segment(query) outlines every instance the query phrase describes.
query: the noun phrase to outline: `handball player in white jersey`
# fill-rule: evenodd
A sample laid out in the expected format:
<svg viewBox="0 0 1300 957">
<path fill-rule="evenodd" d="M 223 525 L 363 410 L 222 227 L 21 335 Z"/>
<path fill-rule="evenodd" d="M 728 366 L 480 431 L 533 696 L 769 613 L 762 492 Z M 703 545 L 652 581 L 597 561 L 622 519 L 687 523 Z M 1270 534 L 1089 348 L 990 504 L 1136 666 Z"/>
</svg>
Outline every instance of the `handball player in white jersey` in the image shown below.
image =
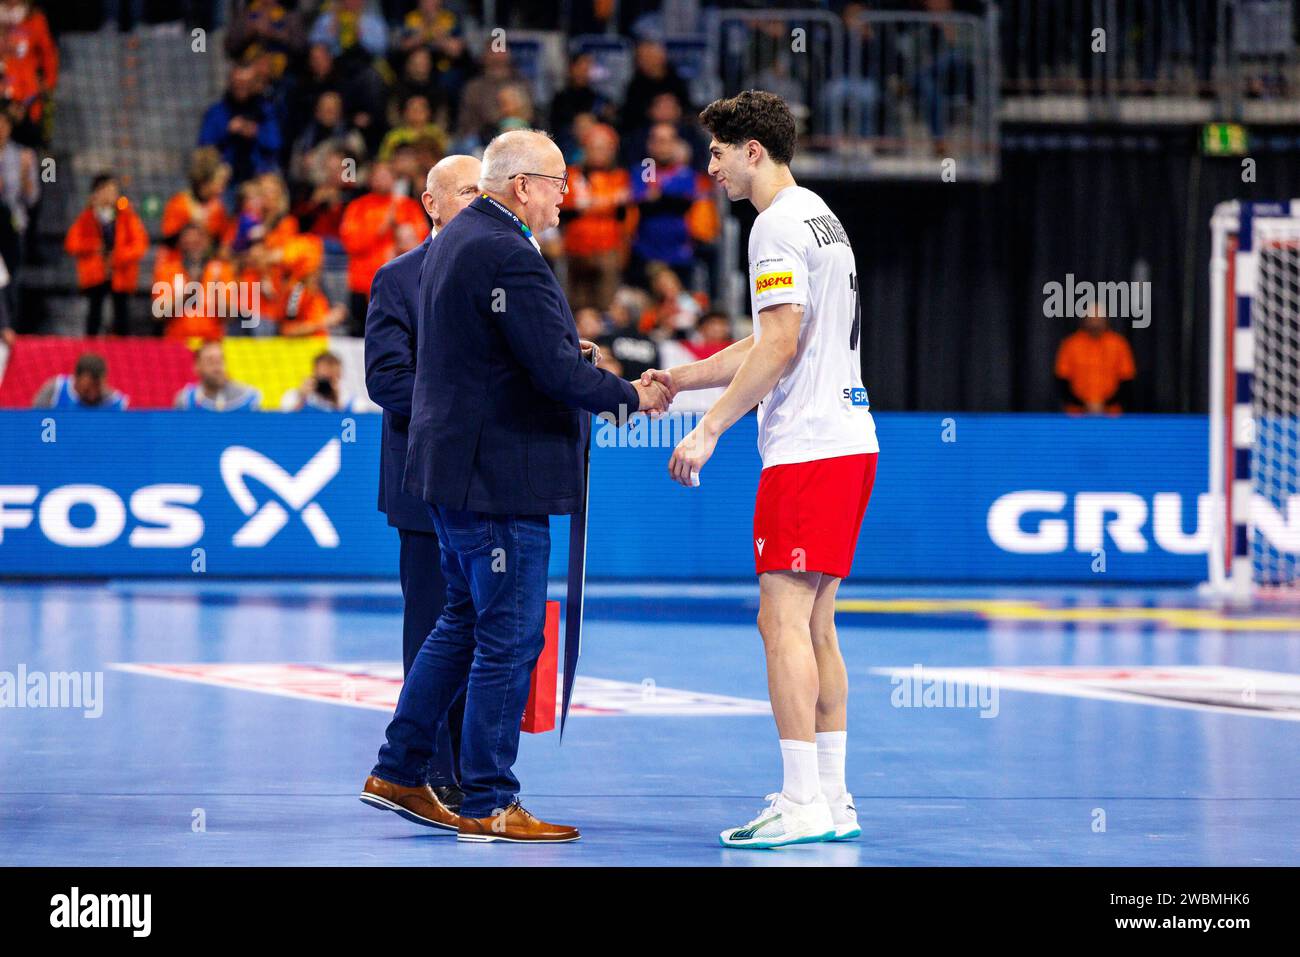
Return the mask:
<svg viewBox="0 0 1300 957">
<path fill-rule="evenodd" d="M 642 378 L 662 381 L 672 392 L 726 386 L 724 393 L 675 450 L 668 467 L 674 481 L 695 486 L 722 433 L 757 404 L 762 468 L 755 509 L 752 547 L 760 586 L 759 628 L 765 647 L 770 697 L 780 739 L 785 781 L 756 819 L 720 833 L 723 846 L 763 848 L 857 837 L 860 833 L 853 801 L 845 783 L 847 677 L 833 622 L 838 582 L 849 573 L 858 534 L 874 481 L 878 446 L 860 370 L 860 312 L 855 259 L 841 222 L 815 193 L 797 185 L 789 169 L 796 137 L 794 118 L 782 98 L 765 91 L 749 91 L 710 104 L 699 116 L 711 136 L 709 172 L 732 200 L 750 200 L 759 212 L 749 239 L 749 278 L 754 334 L 705 359 L 665 371 L 651 370 Z"/>
</svg>

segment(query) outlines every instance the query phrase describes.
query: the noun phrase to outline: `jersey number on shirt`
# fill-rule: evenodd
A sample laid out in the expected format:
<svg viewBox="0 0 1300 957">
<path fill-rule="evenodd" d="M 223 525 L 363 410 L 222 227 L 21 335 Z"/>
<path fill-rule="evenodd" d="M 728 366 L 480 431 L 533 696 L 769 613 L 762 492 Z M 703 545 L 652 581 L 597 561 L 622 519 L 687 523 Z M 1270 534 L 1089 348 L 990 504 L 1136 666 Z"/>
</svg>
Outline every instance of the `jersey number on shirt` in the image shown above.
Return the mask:
<svg viewBox="0 0 1300 957">
<path fill-rule="evenodd" d="M 858 349 L 860 332 L 861 314 L 860 300 L 857 282 L 856 273 L 851 273 L 850 278 L 850 285 L 853 302 L 853 321 L 851 326 L 849 346 L 851 352 Z"/>
</svg>

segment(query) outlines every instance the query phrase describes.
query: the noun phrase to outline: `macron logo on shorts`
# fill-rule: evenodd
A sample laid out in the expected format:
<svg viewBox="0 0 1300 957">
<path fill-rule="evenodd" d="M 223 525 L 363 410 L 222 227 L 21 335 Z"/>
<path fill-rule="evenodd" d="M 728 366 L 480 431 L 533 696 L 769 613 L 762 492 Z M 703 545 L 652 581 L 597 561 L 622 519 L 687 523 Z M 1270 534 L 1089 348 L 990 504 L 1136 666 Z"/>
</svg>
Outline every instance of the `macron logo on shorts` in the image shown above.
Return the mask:
<svg viewBox="0 0 1300 957">
<path fill-rule="evenodd" d="M 757 538 L 755 542 L 759 556 L 761 557 L 766 542 L 764 538 Z"/>
</svg>

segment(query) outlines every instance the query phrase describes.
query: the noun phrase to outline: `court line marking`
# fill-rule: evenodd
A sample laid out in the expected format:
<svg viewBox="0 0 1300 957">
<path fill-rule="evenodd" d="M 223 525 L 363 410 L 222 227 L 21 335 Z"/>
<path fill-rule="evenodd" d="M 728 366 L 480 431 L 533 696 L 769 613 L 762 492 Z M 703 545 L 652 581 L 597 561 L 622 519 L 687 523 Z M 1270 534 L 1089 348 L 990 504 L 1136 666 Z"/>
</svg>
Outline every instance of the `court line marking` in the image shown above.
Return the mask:
<svg viewBox="0 0 1300 957">
<path fill-rule="evenodd" d="M 110 668 L 120 671 L 301 700 L 313 701 L 392 713 L 402 686 L 401 666 L 390 662 L 314 663 L 264 662 L 260 663 L 108 663 Z M 638 683 L 578 675 L 570 713 L 576 716 L 667 717 L 770 716 L 770 705 L 766 701 Z"/>
<path fill-rule="evenodd" d="M 835 610 L 851 613 L 900 614 L 951 614 L 972 613 L 989 621 L 1025 621 L 1045 623 L 1074 622 L 1121 623 L 1157 623 L 1169 625 L 1179 630 L 1208 630 L 1300 633 L 1300 617 L 1228 616 L 1211 609 L 1098 606 L 1092 607 L 1049 607 L 1035 601 L 1011 599 L 929 599 L 925 598 L 881 599 L 838 599 Z"/>
<path fill-rule="evenodd" d="M 888 676 L 895 683 L 916 681 L 929 682 L 941 692 L 943 683 L 1083 698 L 1300 722 L 1300 675 L 1220 666 L 1114 667 L 1085 666 L 975 667 L 945 668 L 913 665 L 870 669 L 872 673 Z M 1277 707 L 1254 707 L 1255 701 L 1273 695 L 1280 701 Z M 1223 700 L 1240 699 L 1241 704 L 1222 705 L 1211 699 Z"/>
</svg>

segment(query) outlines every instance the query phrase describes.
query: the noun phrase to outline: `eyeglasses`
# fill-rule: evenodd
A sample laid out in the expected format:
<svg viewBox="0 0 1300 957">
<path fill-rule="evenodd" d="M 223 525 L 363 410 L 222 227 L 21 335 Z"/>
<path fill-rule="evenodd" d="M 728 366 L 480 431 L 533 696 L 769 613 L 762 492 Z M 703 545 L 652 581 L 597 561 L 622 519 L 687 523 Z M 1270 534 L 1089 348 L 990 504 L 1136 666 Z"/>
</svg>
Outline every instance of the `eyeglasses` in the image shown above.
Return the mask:
<svg viewBox="0 0 1300 957">
<path fill-rule="evenodd" d="M 562 176 L 558 176 L 546 174 L 522 172 L 510 175 L 507 179 L 513 179 L 519 176 L 533 176 L 560 181 L 560 190 L 561 194 L 567 194 L 569 189 L 568 179 L 569 181 L 568 171 Z"/>
</svg>

